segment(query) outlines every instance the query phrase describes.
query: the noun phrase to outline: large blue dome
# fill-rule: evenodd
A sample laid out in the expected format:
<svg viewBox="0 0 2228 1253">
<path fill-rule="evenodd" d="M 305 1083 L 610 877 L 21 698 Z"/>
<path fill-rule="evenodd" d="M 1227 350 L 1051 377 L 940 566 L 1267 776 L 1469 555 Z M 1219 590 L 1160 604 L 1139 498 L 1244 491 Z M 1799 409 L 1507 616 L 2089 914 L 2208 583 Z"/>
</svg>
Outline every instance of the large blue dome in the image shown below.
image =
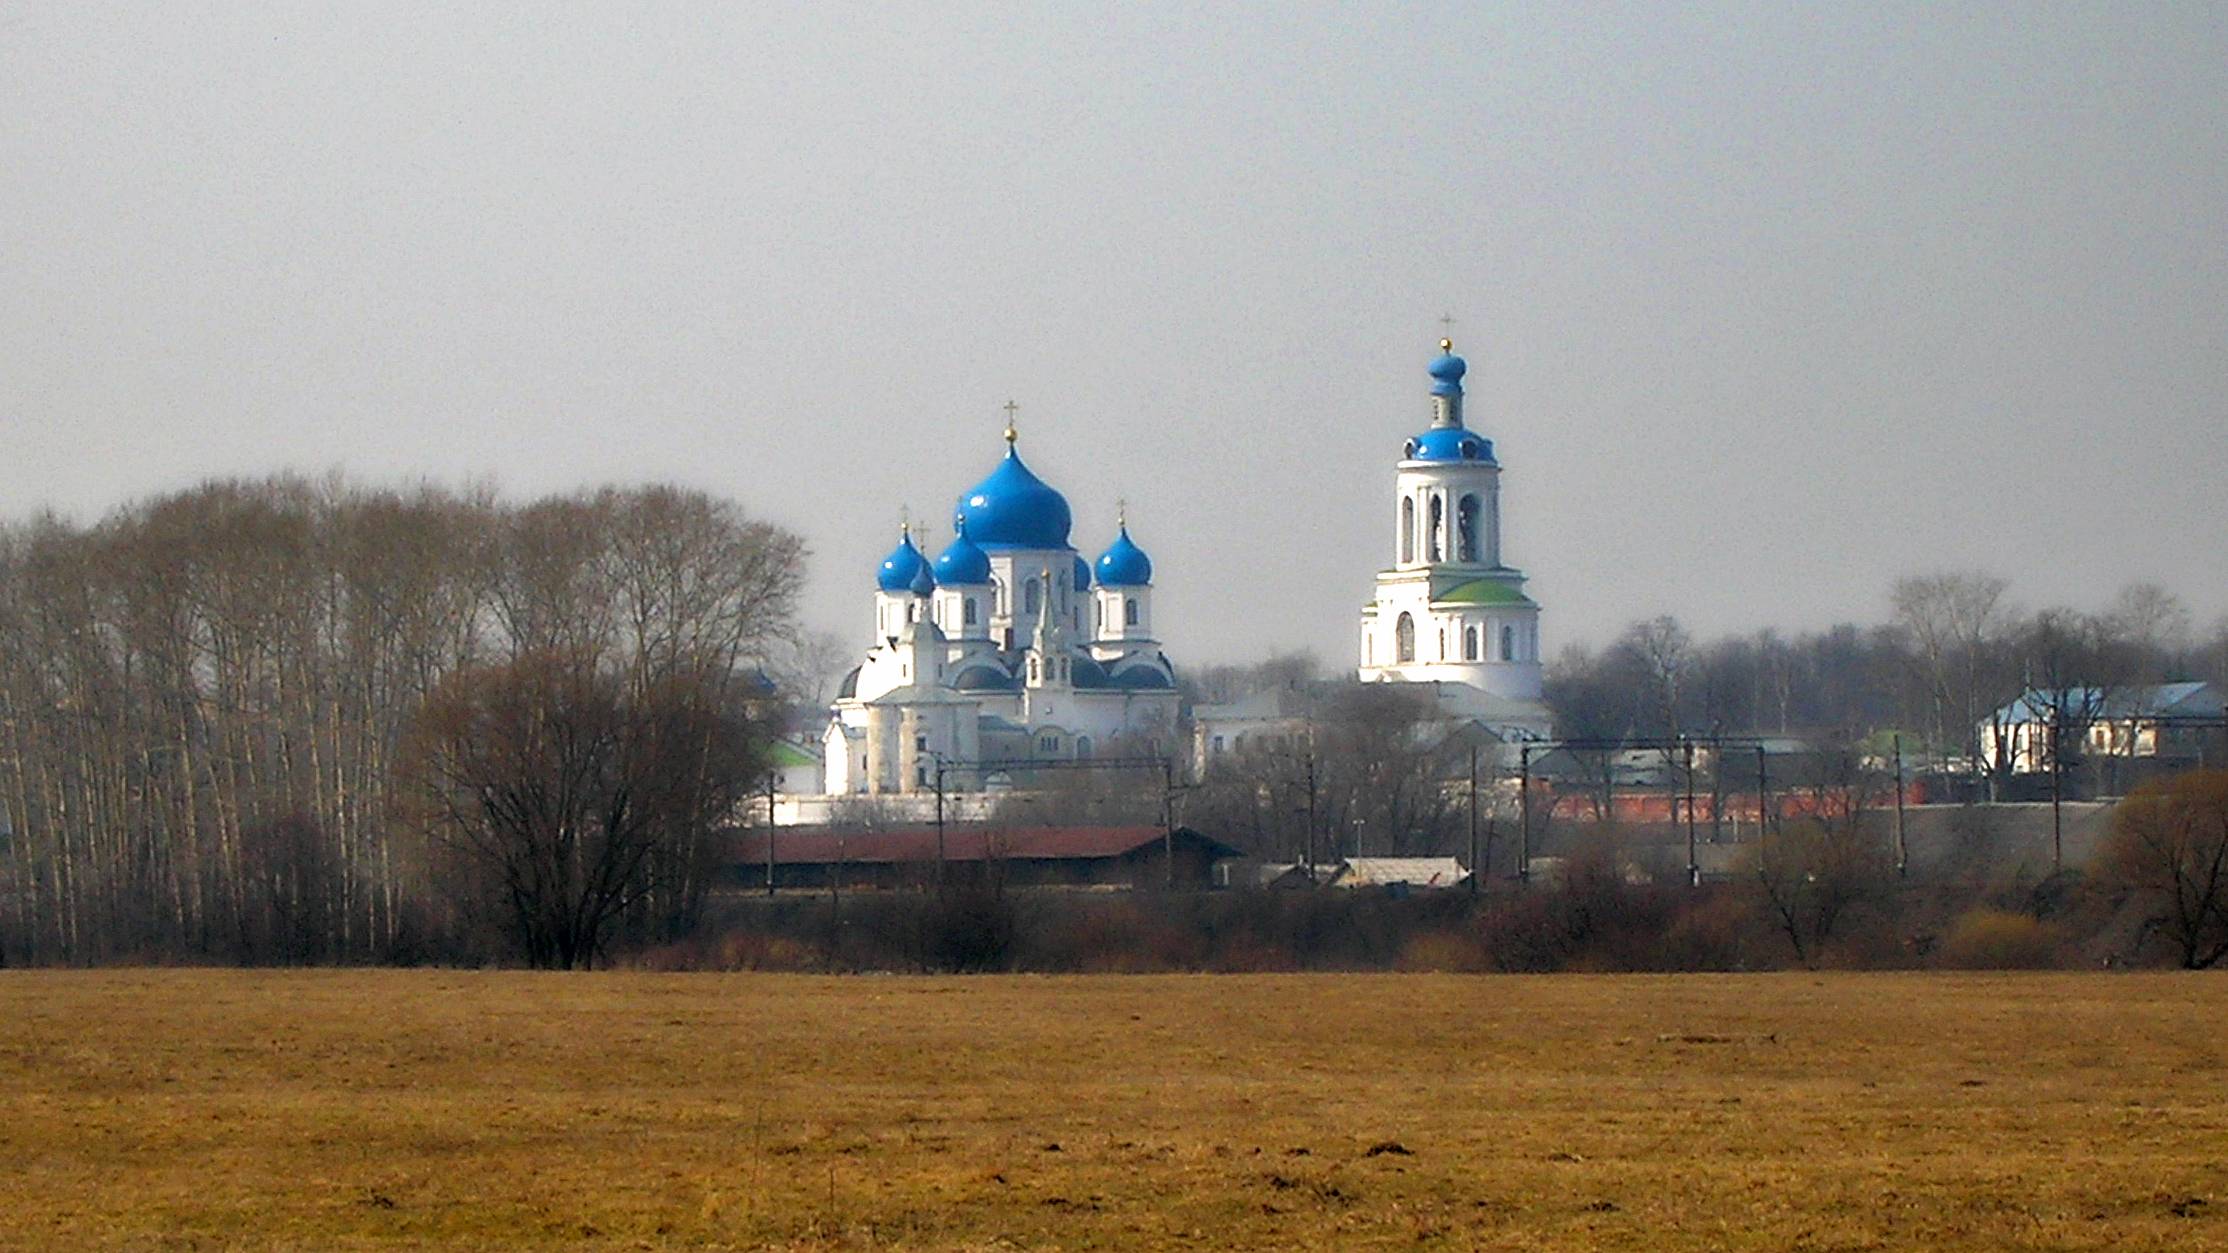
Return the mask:
<svg viewBox="0 0 2228 1253">
<path fill-rule="evenodd" d="M 991 566 L 987 554 L 968 537 L 964 523 L 953 541 L 934 562 L 934 574 L 938 583 L 949 586 L 973 586 L 987 584 L 991 581 Z"/>
<path fill-rule="evenodd" d="M 926 560 L 913 543 L 909 528 L 903 534 L 900 545 L 885 558 L 879 568 L 877 578 L 878 587 L 884 592 L 903 593 L 911 591 L 916 576 L 927 568 Z"/>
<path fill-rule="evenodd" d="M 1427 431 L 1409 441 L 1405 451 L 1405 460 L 1451 462 L 1469 461 L 1491 463 L 1495 459 L 1491 440 L 1459 427 L 1439 427 Z"/>
<path fill-rule="evenodd" d="M 956 523 L 975 544 L 986 548 L 1060 549 L 1068 547 L 1072 516 L 1066 499 L 1026 467 L 1012 444 L 998 468 L 958 500 Z"/>
<path fill-rule="evenodd" d="M 1152 566 L 1148 555 L 1133 542 L 1124 525 L 1115 541 L 1098 559 L 1096 565 L 1096 577 L 1099 585 L 1108 587 L 1148 586 L 1152 576 Z"/>
</svg>

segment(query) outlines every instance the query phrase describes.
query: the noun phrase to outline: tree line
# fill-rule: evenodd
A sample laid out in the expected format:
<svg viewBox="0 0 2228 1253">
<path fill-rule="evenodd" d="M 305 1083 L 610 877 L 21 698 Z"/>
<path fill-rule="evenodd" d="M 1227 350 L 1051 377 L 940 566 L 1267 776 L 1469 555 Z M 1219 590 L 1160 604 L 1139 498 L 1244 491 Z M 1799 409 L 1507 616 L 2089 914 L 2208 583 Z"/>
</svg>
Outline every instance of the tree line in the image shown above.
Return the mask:
<svg viewBox="0 0 2228 1253">
<path fill-rule="evenodd" d="M 151 959 L 298 962 L 397 961 L 471 956 L 505 943 L 535 962 L 570 965 L 589 958 L 613 927 L 672 933 L 700 906 L 710 815 L 754 775 L 775 715 L 761 674 L 789 642 L 805 554 L 799 538 L 702 493 L 670 487 L 594 490 L 514 504 L 485 489 L 378 489 L 329 478 L 218 481 L 128 507 L 90 526 L 47 515 L 0 531 L 0 959 L 35 963 Z"/>
<path fill-rule="evenodd" d="M 1771 629 L 1701 641 L 1671 615 L 1632 624 L 1607 647 L 1569 646 L 1548 669 L 1545 695 L 1561 736 L 1590 739 L 1659 738 L 1681 735 L 1800 733 L 1853 744 L 1878 731 L 1904 731 L 1910 750 L 2000 784 L 2013 770 L 2008 738 L 1982 732 L 2011 702 L 2030 691 L 2056 722 L 2070 754 L 2115 698 L 2149 685 L 2196 678 L 2228 686 L 2228 619 L 2200 638 L 2180 597 L 2153 583 L 2130 584 L 2107 607 L 2091 611 L 2059 606 L 2027 611 L 2013 603 L 2008 582 L 1980 571 L 1955 571 L 1905 577 L 1891 587 L 1886 620 L 1788 636 Z"/>
</svg>

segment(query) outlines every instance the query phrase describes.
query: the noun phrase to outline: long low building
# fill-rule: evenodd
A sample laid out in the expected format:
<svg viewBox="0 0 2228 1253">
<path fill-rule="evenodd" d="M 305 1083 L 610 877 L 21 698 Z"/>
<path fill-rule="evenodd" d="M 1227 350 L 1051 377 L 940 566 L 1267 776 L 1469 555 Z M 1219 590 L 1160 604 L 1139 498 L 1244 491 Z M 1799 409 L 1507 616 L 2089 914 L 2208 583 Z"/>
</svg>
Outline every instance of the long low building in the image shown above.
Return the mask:
<svg viewBox="0 0 2228 1253">
<path fill-rule="evenodd" d="M 776 828 L 769 834 L 764 828 L 738 833 L 731 882 L 738 887 L 764 887 L 770 874 L 775 888 L 901 887 L 933 882 L 939 871 L 956 882 L 995 879 L 1011 886 L 1045 886 L 1203 889 L 1213 885 L 1215 864 L 1241 855 L 1240 850 L 1185 826 L 1169 831 L 1157 826 L 1033 827 L 948 824 L 940 835 L 934 826 L 868 830 L 829 828 Z"/>
</svg>

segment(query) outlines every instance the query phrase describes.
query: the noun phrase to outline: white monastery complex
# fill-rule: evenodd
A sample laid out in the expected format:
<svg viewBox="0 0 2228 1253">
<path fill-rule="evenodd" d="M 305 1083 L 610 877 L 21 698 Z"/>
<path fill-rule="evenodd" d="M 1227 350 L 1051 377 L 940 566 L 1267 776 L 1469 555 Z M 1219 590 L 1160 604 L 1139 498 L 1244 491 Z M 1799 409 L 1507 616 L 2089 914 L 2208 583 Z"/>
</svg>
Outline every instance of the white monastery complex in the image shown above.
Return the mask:
<svg viewBox="0 0 2228 1253">
<path fill-rule="evenodd" d="M 1026 466 L 1010 423 L 1001 464 L 958 499 L 949 545 L 931 559 L 909 525 L 877 573 L 872 637 L 864 661 L 844 677 L 822 738 L 824 795 L 970 793 L 1006 786 L 1030 764 L 1114 756 L 1161 756 L 1175 746 L 1181 710 L 1173 670 L 1152 629 L 1152 563 L 1119 518 L 1114 540 L 1092 563 L 1070 544 L 1072 518 L 1066 498 Z M 1465 363 L 1444 339 L 1430 373 L 1430 427 L 1406 441 L 1396 472 L 1393 515 L 1394 563 L 1376 575 L 1374 598 L 1361 610 L 1359 679 L 1427 686 L 1444 720 L 1479 724 L 1505 745 L 1548 737 L 1551 720 L 1541 698 L 1539 606 L 1524 590 L 1525 575 L 1503 561 L 1501 468 L 1491 440 L 1466 426 L 1463 410 Z M 1276 711 L 1216 707 L 1197 710 L 1198 740 L 1218 750 L 1285 718 L 1283 693 L 1266 693 Z"/>
</svg>

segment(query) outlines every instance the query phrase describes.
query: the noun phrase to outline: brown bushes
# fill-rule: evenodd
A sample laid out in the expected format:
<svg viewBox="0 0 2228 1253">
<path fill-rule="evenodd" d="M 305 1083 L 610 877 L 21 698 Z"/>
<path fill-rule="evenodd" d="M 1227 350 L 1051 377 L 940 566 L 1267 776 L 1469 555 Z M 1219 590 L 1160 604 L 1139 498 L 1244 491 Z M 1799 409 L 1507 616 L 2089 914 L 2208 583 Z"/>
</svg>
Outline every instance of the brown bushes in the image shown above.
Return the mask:
<svg viewBox="0 0 2228 1253">
<path fill-rule="evenodd" d="M 2027 914 L 1981 906 L 1965 913 L 1956 920 L 1940 947 L 1939 964 L 1951 969 L 2044 969 L 2059 965 L 2061 938 L 2055 928 Z"/>
</svg>

